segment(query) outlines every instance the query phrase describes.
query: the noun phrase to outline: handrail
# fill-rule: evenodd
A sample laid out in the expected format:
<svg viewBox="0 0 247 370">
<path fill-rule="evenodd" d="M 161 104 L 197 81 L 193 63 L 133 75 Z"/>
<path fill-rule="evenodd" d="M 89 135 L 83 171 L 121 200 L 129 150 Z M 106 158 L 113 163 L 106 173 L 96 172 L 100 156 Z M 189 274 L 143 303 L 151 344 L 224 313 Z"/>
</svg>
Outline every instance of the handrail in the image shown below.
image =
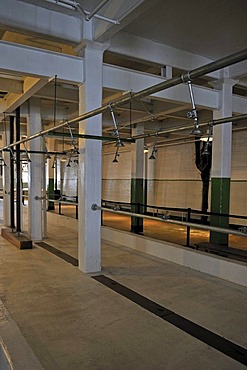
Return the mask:
<svg viewBox="0 0 247 370">
<path fill-rule="evenodd" d="M 140 214 L 132 212 L 123 211 L 119 210 L 115 210 L 110 208 L 98 206 L 97 204 L 93 204 L 91 207 L 93 211 L 102 210 L 125 215 L 132 216 L 145 219 L 149 219 L 173 224 L 186 226 L 208 231 L 212 231 L 219 232 L 224 234 L 228 234 L 247 237 L 247 233 L 242 232 L 233 230 L 231 229 L 220 228 L 220 227 L 198 224 L 190 222 L 173 220 L 165 218 L 165 219 L 157 217 Z"/>
<path fill-rule="evenodd" d="M 204 212 L 202 211 L 189 208 L 182 208 L 170 207 L 166 207 L 154 205 L 150 205 L 139 203 L 134 203 L 120 202 L 114 201 L 102 200 L 102 202 L 116 204 L 133 205 L 138 205 L 141 207 L 158 209 L 159 210 L 175 211 L 180 212 L 188 212 L 188 209 L 190 209 L 191 214 L 197 214 L 203 216 L 219 216 L 232 218 L 247 219 L 247 216 L 239 215 L 226 214 L 213 212 Z"/>
</svg>

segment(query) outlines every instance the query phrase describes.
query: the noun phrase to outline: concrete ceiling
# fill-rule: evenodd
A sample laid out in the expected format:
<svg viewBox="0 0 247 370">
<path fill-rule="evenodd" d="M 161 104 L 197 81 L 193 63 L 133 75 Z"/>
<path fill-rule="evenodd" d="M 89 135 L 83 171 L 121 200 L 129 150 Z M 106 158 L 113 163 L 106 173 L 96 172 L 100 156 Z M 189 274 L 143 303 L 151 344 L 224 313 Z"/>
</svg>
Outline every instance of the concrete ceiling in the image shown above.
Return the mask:
<svg viewBox="0 0 247 370">
<path fill-rule="evenodd" d="M 213 59 L 217 59 L 232 53 L 245 49 L 247 45 L 247 24 L 246 20 L 247 8 L 247 0 L 186 0 L 188 1 L 180 0 L 160 0 L 132 23 L 125 27 L 124 31 L 139 36 L 152 40 L 189 52 L 205 56 Z"/>
</svg>

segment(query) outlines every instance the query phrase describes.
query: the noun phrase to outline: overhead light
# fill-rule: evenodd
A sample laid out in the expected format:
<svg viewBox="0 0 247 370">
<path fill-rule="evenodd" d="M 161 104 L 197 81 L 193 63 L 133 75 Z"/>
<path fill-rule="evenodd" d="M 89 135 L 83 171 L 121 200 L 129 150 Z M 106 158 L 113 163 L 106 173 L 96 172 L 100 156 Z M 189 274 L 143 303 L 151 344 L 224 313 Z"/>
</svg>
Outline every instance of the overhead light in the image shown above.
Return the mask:
<svg viewBox="0 0 247 370">
<path fill-rule="evenodd" d="M 194 127 L 192 131 L 191 130 L 190 135 L 199 136 L 203 135 L 203 133 L 200 128 L 198 124 L 198 116 L 196 107 L 195 102 L 193 91 L 192 83 L 190 79 L 189 79 L 187 83 L 188 85 L 192 108 L 191 110 L 187 112 L 187 117 L 194 120 Z"/>
<path fill-rule="evenodd" d="M 147 146 L 144 146 L 144 153 L 148 153 L 149 151 Z"/>
<path fill-rule="evenodd" d="M 198 136 L 202 136 L 203 134 L 203 133 L 198 124 L 197 120 L 195 120 L 194 128 L 193 129 L 190 133 L 190 135 Z"/>
<path fill-rule="evenodd" d="M 117 148 L 121 147 L 124 147 L 124 145 L 120 138 L 117 139 L 117 144 L 116 142 L 115 147 L 119 147 Z"/>
<path fill-rule="evenodd" d="M 121 140 L 120 137 L 118 127 L 114 113 L 114 112 L 110 104 L 109 106 L 110 112 L 113 122 L 115 131 L 114 130 L 113 134 L 115 137 L 116 135 L 117 141 L 115 145 L 117 148 L 121 147 L 125 146 L 124 145 Z"/>
</svg>

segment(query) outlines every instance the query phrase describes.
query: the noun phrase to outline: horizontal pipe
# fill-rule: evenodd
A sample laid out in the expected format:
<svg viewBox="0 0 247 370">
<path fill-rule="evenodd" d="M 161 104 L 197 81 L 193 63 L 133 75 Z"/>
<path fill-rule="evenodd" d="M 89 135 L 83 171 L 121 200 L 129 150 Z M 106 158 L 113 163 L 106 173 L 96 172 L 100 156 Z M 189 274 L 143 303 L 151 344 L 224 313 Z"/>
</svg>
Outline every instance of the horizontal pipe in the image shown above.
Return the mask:
<svg viewBox="0 0 247 370">
<path fill-rule="evenodd" d="M 168 219 L 162 219 L 157 217 L 140 214 L 131 212 L 117 210 L 111 209 L 105 207 L 101 207 L 95 204 L 92 205 L 92 210 L 101 210 L 124 215 L 137 217 L 139 218 L 155 220 L 178 225 L 187 226 L 198 229 L 209 231 L 214 231 L 219 232 L 224 234 L 228 234 L 247 237 L 247 234 L 238 231 L 212 226 L 203 225 L 197 224 L 190 222 L 180 221 Z"/>
<path fill-rule="evenodd" d="M 26 149 L 28 150 L 20 150 L 21 153 L 25 153 L 38 154 L 43 154 L 60 155 L 64 155 L 69 154 L 64 151 L 62 152 L 53 151 L 49 151 L 45 152 L 47 151 L 35 150 L 30 150 Z M 2 151 L 6 152 L 10 152 L 10 150 L 9 149 L 5 149 Z M 16 150 L 12 150 L 15 154 Z"/>
<path fill-rule="evenodd" d="M 130 93 L 118 100 L 111 102 L 111 108 L 115 108 L 123 105 L 130 102 L 135 99 L 140 99 L 153 94 L 171 87 L 175 86 L 192 79 L 200 77 L 206 74 L 242 61 L 247 59 L 247 49 L 239 52 L 223 58 L 217 61 L 208 64 L 186 73 L 163 82 L 135 93 Z M 109 109 L 109 104 L 107 104 L 88 112 L 68 121 L 62 123 L 58 125 L 34 134 L 17 142 L 7 145 L 0 149 L 0 151 L 7 148 L 23 143 L 48 133 L 60 128 L 67 126 L 69 124 L 73 124 L 87 119 L 103 113 Z"/>
<path fill-rule="evenodd" d="M 200 123 L 200 127 L 209 126 L 214 126 L 225 123 L 239 121 L 247 119 L 247 114 L 243 114 L 243 115 L 227 117 L 223 118 L 206 121 Z M 135 140 L 147 137 L 151 137 L 164 134 L 177 132 L 187 130 L 193 129 L 195 125 L 189 125 L 185 126 L 181 126 L 176 128 L 167 129 L 155 132 L 155 133 L 136 135 L 132 137 L 132 138 L 136 139 Z M 121 129 L 121 128 L 122 127 L 118 128 Z"/>
</svg>

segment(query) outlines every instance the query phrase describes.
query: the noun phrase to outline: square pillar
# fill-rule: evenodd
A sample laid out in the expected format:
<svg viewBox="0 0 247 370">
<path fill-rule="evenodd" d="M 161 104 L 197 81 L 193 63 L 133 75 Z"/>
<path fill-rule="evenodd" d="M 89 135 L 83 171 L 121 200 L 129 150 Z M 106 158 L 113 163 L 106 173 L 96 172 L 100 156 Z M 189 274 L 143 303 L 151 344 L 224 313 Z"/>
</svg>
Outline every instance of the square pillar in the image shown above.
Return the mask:
<svg viewBox="0 0 247 370">
<path fill-rule="evenodd" d="M 3 182 L 3 221 L 4 225 L 10 227 L 11 225 L 11 202 L 10 198 L 11 188 L 10 164 L 11 160 L 10 159 L 10 152 L 2 152 L 2 156 L 6 165 L 7 166 L 2 166 L 3 170 L 2 176 Z M 3 135 L 4 141 L 4 146 L 10 144 L 10 135 L 9 122 L 4 121 L 4 131 Z"/>
<path fill-rule="evenodd" d="M 31 239 L 36 241 L 38 240 L 42 240 L 42 197 L 43 177 L 44 155 L 35 153 L 30 153 L 29 157 L 31 161 L 29 164 L 29 177 L 28 186 L 29 184 L 28 204 L 29 226 L 28 233 Z M 36 98 L 31 98 L 29 101 L 28 137 L 29 136 L 37 132 L 42 131 L 42 129 L 40 99 Z M 35 151 L 43 151 L 43 141 L 42 137 L 38 137 L 29 141 L 30 150 Z"/>
<path fill-rule="evenodd" d="M 91 206 L 95 203 L 101 206 L 102 168 L 102 142 L 99 140 L 89 140 L 79 138 L 79 157 L 78 180 L 78 201 L 79 205 L 78 224 L 79 241 L 78 250 L 79 267 L 83 272 L 88 273 L 97 272 L 101 270 L 101 211 L 92 211 Z M 85 41 L 84 56 L 85 81 L 79 88 L 79 114 L 85 113 L 101 106 L 102 104 L 103 53 L 105 49 L 104 45 L 89 41 Z M 102 115 L 97 115 L 79 123 L 79 134 L 102 135 Z"/>
<path fill-rule="evenodd" d="M 211 212 L 223 214 L 229 214 L 230 204 L 230 192 L 231 170 L 232 133 L 232 123 L 226 123 L 224 124 L 214 126 L 213 131 L 212 160 L 211 185 Z M 213 118 L 215 119 L 227 117 L 232 115 L 232 88 L 236 82 L 236 81 L 226 78 L 224 78 L 217 83 L 216 87 L 221 90 L 220 99 L 220 109 L 213 112 Z M 210 242 L 226 246 L 228 245 L 228 235 L 216 232 L 210 232 Z M 222 216 L 211 216 L 211 225 L 224 228 L 229 228 L 229 218 Z"/>
</svg>

